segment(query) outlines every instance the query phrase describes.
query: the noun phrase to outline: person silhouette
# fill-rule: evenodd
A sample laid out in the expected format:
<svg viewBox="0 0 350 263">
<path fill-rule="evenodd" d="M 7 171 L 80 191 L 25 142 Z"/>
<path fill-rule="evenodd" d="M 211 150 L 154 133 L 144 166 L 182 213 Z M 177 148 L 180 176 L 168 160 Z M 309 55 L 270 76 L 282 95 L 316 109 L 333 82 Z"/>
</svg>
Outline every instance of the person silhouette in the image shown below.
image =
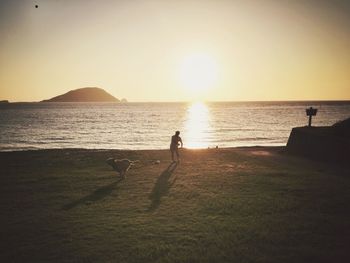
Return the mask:
<svg viewBox="0 0 350 263">
<path fill-rule="evenodd" d="M 181 149 L 183 147 L 183 143 L 181 137 L 178 135 L 180 135 L 180 131 L 176 131 L 175 133 L 176 134 L 171 137 L 171 141 L 170 148 L 172 160 L 174 162 L 176 162 L 174 158 L 174 154 L 176 154 L 177 158 L 177 162 L 179 162 L 180 161 L 178 149 L 179 143 L 179 141 L 181 145 Z"/>
</svg>

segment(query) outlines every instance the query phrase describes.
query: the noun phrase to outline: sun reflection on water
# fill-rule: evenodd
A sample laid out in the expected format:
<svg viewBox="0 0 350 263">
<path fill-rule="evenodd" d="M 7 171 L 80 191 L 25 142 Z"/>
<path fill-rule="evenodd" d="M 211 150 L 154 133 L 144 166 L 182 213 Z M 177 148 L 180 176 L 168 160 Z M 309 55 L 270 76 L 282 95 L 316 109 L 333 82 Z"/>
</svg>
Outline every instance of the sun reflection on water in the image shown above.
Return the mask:
<svg viewBox="0 0 350 263">
<path fill-rule="evenodd" d="M 208 147 L 208 134 L 210 126 L 209 123 L 209 110 L 207 106 L 202 103 L 198 102 L 189 106 L 187 110 L 187 117 L 185 126 L 184 141 L 186 148 L 204 148 Z"/>
</svg>

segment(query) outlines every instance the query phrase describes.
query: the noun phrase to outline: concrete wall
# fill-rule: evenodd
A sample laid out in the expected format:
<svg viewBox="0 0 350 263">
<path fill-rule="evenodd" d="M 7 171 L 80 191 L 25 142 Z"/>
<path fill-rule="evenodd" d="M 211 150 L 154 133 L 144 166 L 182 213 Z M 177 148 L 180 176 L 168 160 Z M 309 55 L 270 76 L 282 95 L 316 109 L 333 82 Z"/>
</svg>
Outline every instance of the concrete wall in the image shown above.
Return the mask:
<svg viewBox="0 0 350 263">
<path fill-rule="evenodd" d="M 319 160 L 323 161 L 327 161 L 341 163 L 346 163 L 350 164 L 350 142 L 349 137 L 338 136 L 333 127 L 299 127 L 292 129 L 287 145 L 287 152 L 294 154 L 300 155 Z"/>
</svg>

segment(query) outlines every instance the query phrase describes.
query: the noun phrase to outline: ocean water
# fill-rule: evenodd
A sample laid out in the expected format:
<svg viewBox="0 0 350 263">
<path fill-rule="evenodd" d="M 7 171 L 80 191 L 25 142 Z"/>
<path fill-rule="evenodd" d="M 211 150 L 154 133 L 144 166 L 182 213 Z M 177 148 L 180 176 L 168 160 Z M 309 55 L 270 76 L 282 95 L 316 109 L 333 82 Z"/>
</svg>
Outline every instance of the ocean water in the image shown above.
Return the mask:
<svg viewBox="0 0 350 263">
<path fill-rule="evenodd" d="M 350 117 L 350 101 L 346 102 L 240 102 L 184 103 L 43 103 L 15 103 L 0 105 L 0 151 L 60 148 L 117 149 L 165 149 L 169 147 L 171 137 L 176 130 L 180 130 L 185 147 L 192 148 L 251 146 L 259 145 L 264 146 L 278 146 L 286 144 L 292 127 L 307 125 L 306 107 L 312 106 L 318 108 L 318 113 L 313 119 L 313 125 L 318 126 L 330 125 L 340 120 Z"/>
</svg>

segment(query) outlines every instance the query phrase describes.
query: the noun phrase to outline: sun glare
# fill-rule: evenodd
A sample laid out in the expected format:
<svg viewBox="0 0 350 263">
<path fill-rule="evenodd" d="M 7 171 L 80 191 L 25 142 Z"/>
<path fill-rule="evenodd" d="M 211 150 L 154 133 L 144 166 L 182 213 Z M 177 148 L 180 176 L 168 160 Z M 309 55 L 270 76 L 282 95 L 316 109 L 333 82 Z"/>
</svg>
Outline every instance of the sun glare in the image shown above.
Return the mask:
<svg viewBox="0 0 350 263">
<path fill-rule="evenodd" d="M 209 111 L 206 105 L 202 103 L 198 102 L 189 106 L 187 110 L 187 117 L 185 131 L 184 136 L 184 140 L 186 143 L 186 147 L 191 148 L 204 148 L 208 147 L 208 132 L 210 128 L 209 125 Z"/>
<path fill-rule="evenodd" d="M 197 53 L 199 54 L 192 54 L 184 58 L 180 66 L 180 78 L 182 86 L 193 94 L 206 91 L 214 85 L 217 80 L 218 76 L 218 69 L 216 61 L 211 57 L 206 54 Z"/>
</svg>

